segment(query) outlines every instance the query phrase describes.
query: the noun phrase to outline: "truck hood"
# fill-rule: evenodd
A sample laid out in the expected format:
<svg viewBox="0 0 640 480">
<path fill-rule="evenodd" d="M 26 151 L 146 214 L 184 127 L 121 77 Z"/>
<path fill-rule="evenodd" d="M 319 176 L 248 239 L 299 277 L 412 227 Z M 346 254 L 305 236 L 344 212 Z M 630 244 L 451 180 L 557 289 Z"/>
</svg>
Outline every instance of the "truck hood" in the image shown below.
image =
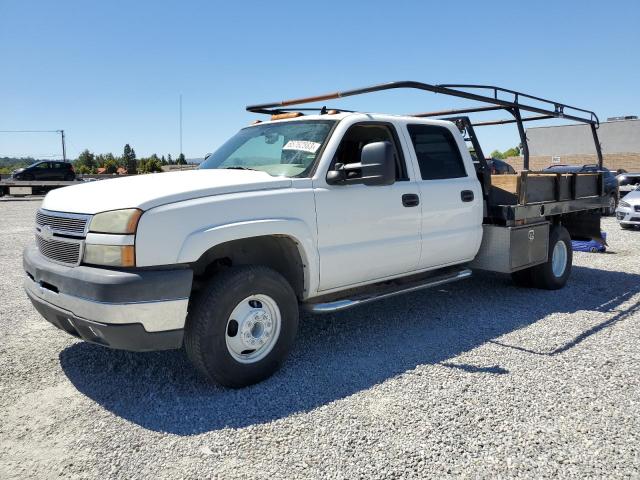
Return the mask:
<svg viewBox="0 0 640 480">
<path fill-rule="evenodd" d="M 128 208 L 138 208 L 145 210 L 161 205 L 181 201 L 214 195 L 261 190 L 269 190 L 291 187 L 292 181 L 287 177 L 273 177 L 264 172 L 247 170 L 202 169 L 196 170 L 140 175 L 85 183 L 53 190 L 44 199 L 42 208 L 49 210 L 72 213 L 94 214 L 105 211 Z"/>
</svg>

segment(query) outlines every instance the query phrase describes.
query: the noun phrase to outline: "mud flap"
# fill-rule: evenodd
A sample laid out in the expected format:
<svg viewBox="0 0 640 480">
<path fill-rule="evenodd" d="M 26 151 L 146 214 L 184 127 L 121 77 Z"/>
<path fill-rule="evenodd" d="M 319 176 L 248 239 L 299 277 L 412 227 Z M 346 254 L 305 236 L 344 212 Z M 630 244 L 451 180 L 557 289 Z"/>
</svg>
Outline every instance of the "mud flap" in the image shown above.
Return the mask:
<svg viewBox="0 0 640 480">
<path fill-rule="evenodd" d="M 600 222 L 601 220 L 601 212 L 598 210 L 592 210 L 590 211 L 584 211 L 565 214 L 561 215 L 561 223 L 568 231 L 572 239 L 579 240 L 592 240 L 601 245 L 608 245 L 602 235 Z"/>
</svg>

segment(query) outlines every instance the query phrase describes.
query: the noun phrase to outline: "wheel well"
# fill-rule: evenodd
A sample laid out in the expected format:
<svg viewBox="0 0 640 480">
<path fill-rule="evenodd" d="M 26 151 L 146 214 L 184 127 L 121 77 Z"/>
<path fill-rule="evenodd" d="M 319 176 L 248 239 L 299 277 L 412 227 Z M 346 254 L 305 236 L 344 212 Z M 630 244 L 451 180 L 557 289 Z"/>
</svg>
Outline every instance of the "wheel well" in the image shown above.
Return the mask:
<svg viewBox="0 0 640 480">
<path fill-rule="evenodd" d="M 289 283 L 298 297 L 302 298 L 305 289 L 304 268 L 306 268 L 298 248 L 298 243 L 290 237 L 271 235 L 234 240 L 217 245 L 207 251 L 193 264 L 194 276 L 194 288 L 198 288 L 201 283 L 221 270 L 232 266 L 245 265 L 262 265 L 273 269 L 282 275 Z"/>
</svg>

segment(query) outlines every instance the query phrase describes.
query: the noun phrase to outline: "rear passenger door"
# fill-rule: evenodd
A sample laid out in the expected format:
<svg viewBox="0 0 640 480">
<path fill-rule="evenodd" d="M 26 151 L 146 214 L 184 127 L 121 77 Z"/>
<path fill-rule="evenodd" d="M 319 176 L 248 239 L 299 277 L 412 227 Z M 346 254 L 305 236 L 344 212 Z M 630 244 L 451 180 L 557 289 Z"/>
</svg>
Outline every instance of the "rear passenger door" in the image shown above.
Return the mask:
<svg viewBox="0 0 640 480">
<path fill-rule="evenodd" d="M 466 262 L 472 259 L 477 253 L 482 237 L 483 199 L 480 185 L 476 177 L 471 157 L 457 131 L 455 132 L 443 125 L 407 124 L 407 133 L 418 175 L 422 209 L 421 216 L 421 241 L 422 245 L 419 265 L 421 269 Z"/>
</svg>

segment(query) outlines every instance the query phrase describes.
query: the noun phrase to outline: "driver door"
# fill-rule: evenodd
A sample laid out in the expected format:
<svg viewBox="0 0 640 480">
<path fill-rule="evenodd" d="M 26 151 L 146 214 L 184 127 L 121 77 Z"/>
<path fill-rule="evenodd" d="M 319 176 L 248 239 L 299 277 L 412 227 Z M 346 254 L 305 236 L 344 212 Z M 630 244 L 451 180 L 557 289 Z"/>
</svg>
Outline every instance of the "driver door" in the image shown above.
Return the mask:
<svg viewBox="0 0 640 480">
<path fill-rule="evenodd" d="M 336 163 L 346 164 L 359 162 L 362 148 L 369 143 L 387 140 L 394 145 L 396 162 L 396 183 L 385 186 L 368 186 L 361 184 L 350 184 L 314 186 L 318 231 L 318 246 L 320 261 L 320 277 L 319 290 L 324 291 L 364 283 L 369 283 L 416 269 L 420 255 L 420 236 L 421 208 L 419 204 L 418 187 L 408 176 L 402 147 L 394 126 L 390 124 L 377 122 L 366 122 L 353 125 L 346 133 L 336 153 L 332 166 Z"/>
</svg>

